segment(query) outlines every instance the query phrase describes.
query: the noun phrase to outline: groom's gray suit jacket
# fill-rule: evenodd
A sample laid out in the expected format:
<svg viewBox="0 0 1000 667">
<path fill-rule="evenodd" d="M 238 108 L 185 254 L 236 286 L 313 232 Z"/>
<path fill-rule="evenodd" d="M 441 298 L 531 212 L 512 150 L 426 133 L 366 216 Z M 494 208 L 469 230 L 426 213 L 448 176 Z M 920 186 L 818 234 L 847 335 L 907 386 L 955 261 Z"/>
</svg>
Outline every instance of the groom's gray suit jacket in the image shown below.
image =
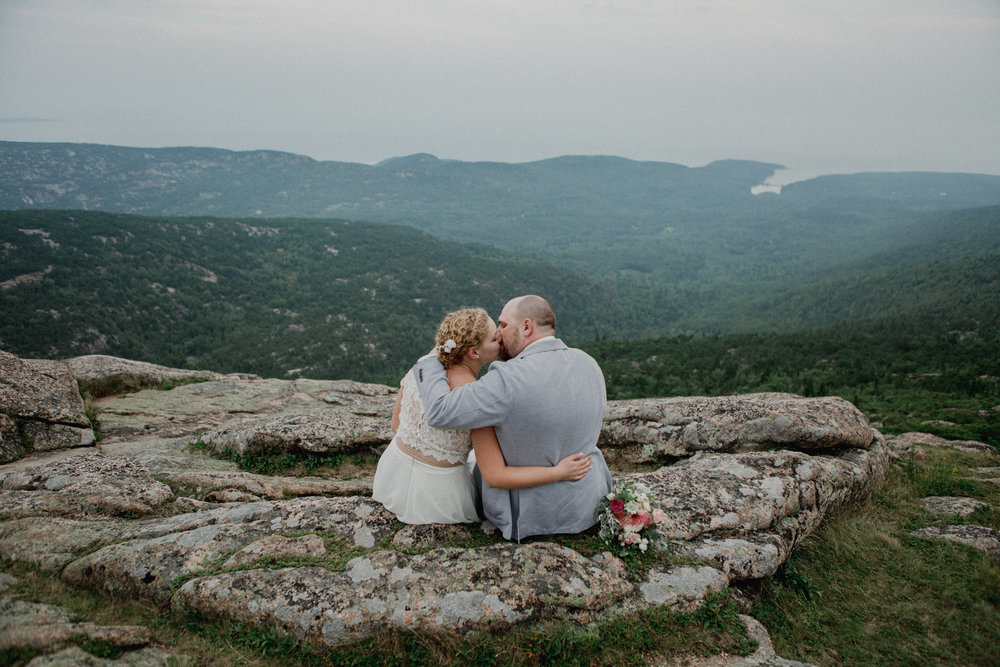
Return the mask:
<svg viewBox="0 0 1000 667">
<path fill-rule="evenodd" d="M 604 377 L 596 361 L 581 350 L 567 347 L 560 339 L 547 339 L 534 342 L 509 362 L 494 362 L 481 380 L 450 391 L 445 371 L 433 354 L 418 362 L 414 370 L 429 426 L 460 430 L 494 425 L 504 459 L 511 466 L 552 466 L 564 457 L 577 452 L 591 455 L 593 467 L 583 479 L 572 482 L 558 482 L 520 490 L 492 489 L 480 483 L 484 513 L 502 532 L 506 539 L 518 540 L 535 534 L 576 533 L 596 524 L 595 508 L 602 497 L 611 490 L 611 476 L 597 443 L 607 403 Z"/>
</svg>

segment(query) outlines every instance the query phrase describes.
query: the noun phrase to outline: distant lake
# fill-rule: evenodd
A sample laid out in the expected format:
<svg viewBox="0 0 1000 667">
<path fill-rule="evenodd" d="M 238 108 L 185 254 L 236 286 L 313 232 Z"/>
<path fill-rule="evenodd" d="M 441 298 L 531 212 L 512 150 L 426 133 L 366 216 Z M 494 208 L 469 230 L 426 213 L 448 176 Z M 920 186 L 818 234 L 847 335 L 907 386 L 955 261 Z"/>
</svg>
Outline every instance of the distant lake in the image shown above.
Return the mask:
<svg viewBox="0 0 1000 667">
<path fill-rule="evenodd" d="M 782 187 L 791 183 L 806 180 L 835 172 L 804 168 L 792 168 L 790 169 L 779 169 L 769 178 L 762 183 L 751 188 L 751 193 L 755 195 L 769 192 L 771 193 L 780 194 Z"/>
</svg>

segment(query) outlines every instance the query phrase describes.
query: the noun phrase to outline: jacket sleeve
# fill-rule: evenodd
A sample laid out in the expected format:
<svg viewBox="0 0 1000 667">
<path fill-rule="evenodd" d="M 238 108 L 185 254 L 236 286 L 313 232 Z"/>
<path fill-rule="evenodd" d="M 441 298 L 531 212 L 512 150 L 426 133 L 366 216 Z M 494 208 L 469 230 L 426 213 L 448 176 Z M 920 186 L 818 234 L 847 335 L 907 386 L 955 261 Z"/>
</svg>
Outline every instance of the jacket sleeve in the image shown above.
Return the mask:
<svg viewBox="0 0 1000 667">
<path fill-rule="evenodd" d="M 451 391 L 443 365 L 434 357 L 427 357 L 418 362 L 414 369 L 417 385 L 424 406 L 426 422 L 434 428 L 463 430 L 495 425 L 501 422 L 510 409 L 511 399 L 509 383 L 495 363 L 482 379 Z"/>
</svg>

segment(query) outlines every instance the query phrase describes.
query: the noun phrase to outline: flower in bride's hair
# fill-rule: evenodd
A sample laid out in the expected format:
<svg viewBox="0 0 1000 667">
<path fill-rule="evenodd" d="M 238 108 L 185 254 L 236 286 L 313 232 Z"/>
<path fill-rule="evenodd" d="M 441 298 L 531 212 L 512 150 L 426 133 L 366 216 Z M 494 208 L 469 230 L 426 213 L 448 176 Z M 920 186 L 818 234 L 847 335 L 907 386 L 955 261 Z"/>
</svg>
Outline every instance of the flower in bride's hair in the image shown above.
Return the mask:
<svg viewBox="0 0 1000 667">
<path fill-rule="evenodd" d="M 449 354 L 457 347 L 457 343 L 452 339 L 449 339 L 443 344 L 439 347 L 440 351 L 445 354 Z"/>
</svg>

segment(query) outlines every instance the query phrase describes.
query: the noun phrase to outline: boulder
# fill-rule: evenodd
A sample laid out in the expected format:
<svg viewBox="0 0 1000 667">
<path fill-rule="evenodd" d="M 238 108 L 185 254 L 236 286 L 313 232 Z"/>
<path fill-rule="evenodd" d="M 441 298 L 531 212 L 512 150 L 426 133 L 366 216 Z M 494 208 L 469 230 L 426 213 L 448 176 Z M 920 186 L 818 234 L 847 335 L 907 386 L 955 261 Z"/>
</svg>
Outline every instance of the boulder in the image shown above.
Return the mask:
<svg viewBox="0 0 1000 667">
<path fill-rule="evenodd" d="M 942 539 L 962 543 L 984 552 L 996 563 L 1000 565 L 1000 531 L 987 527 L 971 525 L 945 525 L 941 526 L 931 526 L 910 532 L 916 536 L 934 539 Z"/>
<path fill-rule="evenodd" d="M 145 467 L 131 457 L 108 457 L 98 450 L 78 456 L 8 472 L 0 471 L 0 516 L 5 518 L 36 515 L 89 515 L 138 516 L 151 514 L 158 507 L 174 499 L 174 494 L 168 486 L 152 479 Z"/>
<path fill-rule="evenodd" d="M 701 452 L 730 452 L 755 451 L 777 448 L 810 451 L 871 447 L 876 433 L 864 415 L 852 404 L 838 397 L 806 398 L 776 392 L 734 396 L 712 397 L 686 397 L 609 401 L 598 445 L 612 450 L 611 455 L 639 462 L 671 461 Z"/>
<path fill-rule="evenodd" d="M 756 452 L 737 454 L 699 454 L 676 465 L 664 467 L 652 473 L 636 473 L 619 476 L 616 481 L 638 481 L 650 489 L 651 500 L 668 515 L 664 531 L 668 551 L 712 563 L 732 579 L 762 578 L 772 575 L 800 541 L 814 530 L 830 511 L 865 496 L 882 483 L 888 470 L 889 453 L 880 439 L 871 449 L 848 450 L 840 456 L 818 456 L 792 451 Z"/>
<path fill-rule="evenodd" d="M 12 651 L 18 649 L 28 649 L 41 650 L 83 637 L 101 640 L 119 648 L 136 648 L 149 644 L 149 631 L 142 626 L 103 626 L 82 622 L 74 622 L 72 612 L 59 606 L 29 602 L 5 596 L 0 601 L 0 651 Z"/>
<path fill-rule="evenodd" d="M 75 380 L 65 363 L 42 360 L 27 361 L 0 350 L 0 464 L 10 462 L 32 452 L 72 447 L 89 446 L 95 444 L 95 436 Z"/>
<path fill-rule="evenodd" d="M 90 426 L 76 382 L 66 363 L 43 360 L 26 361 L 0 350 L 0 413 L 19 418 L 86 427 Z"/>
<path fill-rule="evenodd" d="M 175 581 L 198 573 L 216 564 L 220 566 L 232 554 L 268 535 L 304 531 L 327 531 L 353 546 L 370 549 L 393 532 L 396 524 L 395 516 L 373 501 L 363 498 L 317 498 L 251 503 L 166 518 L 141 525 L 131 534 L 122 534 L 122 539 L 72 562 L 63 569 L 62 577 L 69 582 L 107 590 L 113 593 L 165 602 L 170 596 Z"/>
<path fill-rule="evenodd" d="M 387 444 L 393 435 L 385 416 L 374 416 L 321 408 L 308 411 L 265 418 L 243 420 L 225 424 L 202 435 L 200 439 L 210 451 L 220 455 L 234 455 L 271 454 L 289 452 L 323 454 L 332 454 L 370 449 Z"/>
<path fill-rule="evenodd" d="M 396 390 L 386 386 L 347 381 L 283 380 L 224 376 L 216 380 L 176 387 L 170 391 L 146 390 L 119 396 L 109 396 L 95 401 L 100 415 L 105 444 L 154 436 L 165 438 L 200 435 L 226 425 L 225 431 L 219 435 L 220 451 L 225 448 L 227 437 L 249 441 L 267 440 L 268 434 L 253 435 L 257 424 L 270 429 L 269 420 L 280 414 L 292 422 L 297 414 L 301 420 L 310 419 L 314 414 L 343 415 L 346 420 L 357 418 L 367 423 L 379 422 L 383 431 L 388 430 Z M 293 423 L 287 428 L 276 427 L 281 431 L 297 428 Z M 249 423 L 243 427 L 238 426 L 245 421 Z"/>
<path fill-rule="evenodd" d="M 910 453 L 916 449 L 918 445 L 926 445 L 952 448 L 968 452 L 995 456 L 999 453 L 995 447 L 986 443 L 975 441 L 950 440 L 928 433 L 912 432 L 886 437 L 886 441 L 892 453 L 897 456 Z"/>
<path fill-rule="evenodd" d="M 986 503 L 972 498 L 958 497 L 950 497 L 930 496 L 920 500 L 921 506 L 927 511 L 935 515 L 948 516 L 956 516 L 965 517 L 975 512 L 978 508 L 986 506 Z"/>
<path fill-rule="evenodd" d="M 487 628 L 497 630 L 523 622 L 537 622 L 554 618 L 591 620 L 633 591 L 622 570 L 614 571 L 563 546 L 541 542 L 527 545 L 499 544 L 477 549 L 435 549 L 415 557 L 391 551 L 380 551 L 348 561 L 345 571 L 336 572 L 320 567 L 241 571 L 195 578 L 183 585 L 171 601 L 174 610 L 195 611 L 244 623 L 277 625 L 290 634 L 318 646 L 337 646 L 388 627 L 412 630 L 469 630 Z"/>
<path fill-rule="evenodd" d="M 92 396 L 102 396 L 112 393 L 122 393 L 142 387 L 155 387 L 170 383 L 180 383 L 218 379 L 222 374 L 208 371 L 176 369 L 145 362 L 131 360 L 104 355 L 86 355 L 69 359 L 66 363 L 79 385 L 80 390 L 89 392 Z"/>
</svg>

